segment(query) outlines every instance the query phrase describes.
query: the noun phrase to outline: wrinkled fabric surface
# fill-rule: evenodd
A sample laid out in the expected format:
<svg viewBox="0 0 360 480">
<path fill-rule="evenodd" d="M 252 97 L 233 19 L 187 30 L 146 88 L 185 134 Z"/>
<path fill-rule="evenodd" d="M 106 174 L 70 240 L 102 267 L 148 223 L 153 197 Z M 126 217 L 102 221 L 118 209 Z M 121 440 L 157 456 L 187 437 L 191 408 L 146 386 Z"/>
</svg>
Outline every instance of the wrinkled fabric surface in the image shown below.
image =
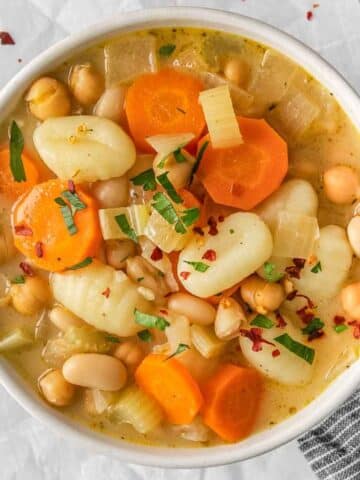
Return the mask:
<svg viewBox="0 0 360 480">
<path fill-rule="evenodd" d="M 16 42 L 15 46 L 0 46 L 0 87 L 6 83 L 21 67 L 53 43 L 115 13 L 149 7 L 174 6 L 203 6 L 233 11 L 263 20 L 282 29 L 298 38 L 318 51 L 339 70 L 360 93 L 360 2 L 356 0 L 318 0 L 319 8 L 312 9 L 313 1 L 298 0 L 149 0 L 0 0 L 0 31 L 10 31 Z M 272 452 L 252 460 L 228 466 L 209 469 L 185 470 L 167 470 L 126 465 L 113 458 L 86 450 L 79 444 L 59 438 L 55 433 L 31 417 L 0 386 L 0 480 L 158 480 L 254 480 L 312 480 L 316 478 L 299 449 L 297 442 L 292 442 Z M 311 22 L 305 18 L 308 10 L 314 11 Z"/>
</svg>

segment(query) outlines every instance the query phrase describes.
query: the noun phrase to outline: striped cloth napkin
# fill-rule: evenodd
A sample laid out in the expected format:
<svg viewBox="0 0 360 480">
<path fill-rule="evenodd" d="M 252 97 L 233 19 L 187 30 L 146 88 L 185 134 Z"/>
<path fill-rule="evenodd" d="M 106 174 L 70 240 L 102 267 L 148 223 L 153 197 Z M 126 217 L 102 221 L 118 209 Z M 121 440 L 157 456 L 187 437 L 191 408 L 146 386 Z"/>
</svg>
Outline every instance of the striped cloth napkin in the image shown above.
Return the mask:
<svg viewBox="0 0 360 480">
<path fill-rule="evenodd" d="M 300 448 L 315 474 L 322 480 L 360 480 L 360 390 L 358 390 L 335 412 L 331 415 L 317 427 L 306 434 L 298 440 Z"/>
</svg>

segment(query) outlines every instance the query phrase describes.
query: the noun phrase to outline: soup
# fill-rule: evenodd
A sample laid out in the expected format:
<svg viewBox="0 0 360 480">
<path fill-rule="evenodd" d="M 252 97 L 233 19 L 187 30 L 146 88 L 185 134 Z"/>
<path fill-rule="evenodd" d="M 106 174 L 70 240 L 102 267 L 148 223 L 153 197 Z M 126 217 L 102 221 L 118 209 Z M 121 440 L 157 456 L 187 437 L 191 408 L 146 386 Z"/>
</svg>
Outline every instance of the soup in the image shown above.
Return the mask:
<svg viewBox="0 0 360 480">
<path fill-rule="evenodd" d="M 278 423 L 307 405 L 357 358 L 360 333 L 360 221 L 358 217 L 360 136 L 332 94 L 300 67 L 280 53 L 248 39 L 211 30 L 170 28 L 126 34 L 81 52 L 45 76 L 35 80 L 1 128 L 0 173 L 1 217 L 1 327 L 0 350 L 38 393 L 40 399 L 79 422 L 120 439 L 154 445 L 199 447 L 237 441 Z"/>
</svg>

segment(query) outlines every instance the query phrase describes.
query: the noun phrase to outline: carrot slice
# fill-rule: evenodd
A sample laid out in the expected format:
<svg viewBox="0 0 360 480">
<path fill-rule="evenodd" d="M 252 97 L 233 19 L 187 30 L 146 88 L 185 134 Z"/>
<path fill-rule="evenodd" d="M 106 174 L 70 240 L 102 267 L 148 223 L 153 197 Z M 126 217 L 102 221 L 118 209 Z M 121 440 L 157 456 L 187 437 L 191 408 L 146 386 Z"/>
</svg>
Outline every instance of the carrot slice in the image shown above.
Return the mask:
<svg viewBox="0 0 360 480">
<path fill-rule="evenodd" d="M 10 167 L 10 153 L 9 148 L 5 147 L 0 150 L 0 194 L 2 194 L 11 200 L 14 200 L 21 195 L 32 188 L 39 180 L 39 172 L 34 162 L 26 152 L 23 152 L 21 156 L 25 171 L 26 181 L 24 182 L 16 182 L 13 177 Z"/>
<path fill-rule="evenodd" d="M 201 81 L 191 75 L 167 68 L 153 74 L 145 74 L 137 78 L 127 91 L 125 107 L 130 132 L 138 148 L 145 152 L 152 152 L 150 145 L 146 142 L 145 138 L 153 135 L 171 133 L 193 133 L 197 139 L 204 129 L 205 121 L 201 107 L 198 101 L 199 94 L 203 87 Z"/>
<path fill-rule="evenodd" d="M 138 385 L 146 392 L 155 398 L 162 407 L 166 415 L 169 422 L 175 424 L 190 424 L 199 411 L 203 402 L 203 398 L 198 385 L 189 372 L 176 358 L 167 359 L 166 355 L 149 354 L 143 361 L 137 369 L 135 373 L 135 378 Z"/>
<path fill-rule="evenodd" d="M 221 204 L 235 207 L 245 210 L 250 210 L 265 199 L 279 187 L 287 172 L 288 166 L 287 144 L 264 119 L 257 119 L 241 117 L 237 117 L 244 143 L 235 147 L 218 149 L 213 149 L 208 134 L 200 140 L 198 147 L 200 150 L 202 143 L 209 141 L 198 170 L 198 176 L 214 201 Z"/>
<path fill-rule="evenodd" d="M 202 410 L 203 418 L 204 423 L 217 433 L 222 439 L 232 442 L 237 441 L 249 435 L 253 427 L 255 421 L 261 394 L 261 378 L 259 373 L 255 369 L 239 367 L 231 364 L 224 364 L 219 369 L 210 379 L 206 381 L 202 389 L 204 396 L 204 406 Z"/>
<path fill-rule="evenodd" d="M 78 210 L 73 216 L 74 222 L 77 228 L 77 233 L 71 235 L 66 224 L 60 207 L 55 201 L 68 187 L 67 183 L 57 179 L 53 179 L 37 185 L 17 201 L 14 206 L 12 216 L 12 221 L 15 246 L 26 256 L 34 261 L 37 266 L 49 271 L 61 271 L 83 261 L 86 257 L 92 257 L 96 255 L 101 243 L 101 233 L 99 225 L 97 203 L 81 188 L 76 186 L 76 193 L 80 199 L 87 207 L 82 210 Z"/>
</svg>

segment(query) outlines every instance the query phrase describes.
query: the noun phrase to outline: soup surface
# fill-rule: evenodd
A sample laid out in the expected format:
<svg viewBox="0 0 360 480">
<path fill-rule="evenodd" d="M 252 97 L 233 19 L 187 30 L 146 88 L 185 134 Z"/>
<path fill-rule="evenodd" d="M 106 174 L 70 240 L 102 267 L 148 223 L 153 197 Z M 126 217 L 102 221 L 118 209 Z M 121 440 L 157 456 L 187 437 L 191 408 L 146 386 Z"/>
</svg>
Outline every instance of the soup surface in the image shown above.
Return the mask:
<svg viewBox="0 0 360 480">
<path fill-rule="evenodd" d="M 360 333 L 360 239 L 359 194 L 360 136 L 329 90 L 281 53 L 242 37 L 209 30 L 169 28 L 130 33 L 83 51 L 31 85 L 16 108 L 0 127 L 1 283 L 0 350 L 38 393 L 40 399 L 80 422 L 117 438 L 154 445 L 198 447 L 237 441 L 276 424 L 305 407 L 357 358 Z"/>
</svg>

